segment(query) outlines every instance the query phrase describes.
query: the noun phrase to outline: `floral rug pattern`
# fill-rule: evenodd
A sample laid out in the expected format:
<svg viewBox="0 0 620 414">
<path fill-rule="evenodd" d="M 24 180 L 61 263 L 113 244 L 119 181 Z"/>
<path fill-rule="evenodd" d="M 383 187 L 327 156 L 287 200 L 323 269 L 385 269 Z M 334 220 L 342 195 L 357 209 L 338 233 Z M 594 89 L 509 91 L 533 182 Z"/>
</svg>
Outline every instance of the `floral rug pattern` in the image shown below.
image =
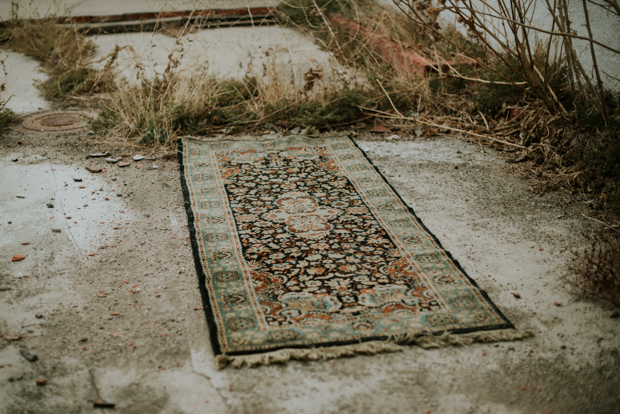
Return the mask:
<svg viewBox="0 0 620 414">
<path fill-rule="evenodd" d="M 420 222 L 352 141 L 347 137 L 317 138 L 289 136 L 284 138 L 256 140 L 206 141 L 190 138 L 180 140 L 182 175 L 195 257 L 213 343 L 216 354 L 238 355 L 286 348 L 334 345 L 381 339 L 412 332 L 438 334 L 447 331 L 458 333 L 513 327 Z"/>
</svg>

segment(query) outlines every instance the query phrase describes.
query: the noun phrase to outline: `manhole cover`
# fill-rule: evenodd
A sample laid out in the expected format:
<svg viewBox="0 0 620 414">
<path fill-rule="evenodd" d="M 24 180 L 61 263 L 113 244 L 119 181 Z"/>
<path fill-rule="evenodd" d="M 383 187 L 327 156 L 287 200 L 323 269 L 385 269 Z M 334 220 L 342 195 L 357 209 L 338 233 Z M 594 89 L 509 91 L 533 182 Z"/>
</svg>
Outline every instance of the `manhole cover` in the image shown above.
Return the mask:
<svg viewBox="0 0 620 414">
<path fill-rule="evenodd" d="M 12 126 L 12 129 L 26 133 L 44 133 L 67 132 L 75 132 L 89 128 L 89 121 L 97 116 L 95 112 L 79 111 L 72 111 L 47 111 L 35 113 L 23 116 Z"/>
</svg>

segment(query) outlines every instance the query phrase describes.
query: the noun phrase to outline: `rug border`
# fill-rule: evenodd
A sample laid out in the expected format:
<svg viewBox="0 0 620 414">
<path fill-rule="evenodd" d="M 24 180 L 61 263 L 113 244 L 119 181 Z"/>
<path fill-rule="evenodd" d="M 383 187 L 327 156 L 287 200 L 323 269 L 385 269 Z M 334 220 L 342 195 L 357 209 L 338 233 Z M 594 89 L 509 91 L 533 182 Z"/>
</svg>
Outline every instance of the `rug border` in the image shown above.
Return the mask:
<svg viewBox="0 0 620 414">
<path fill-rule="evenodd" d="M 185 176 L 185 167 L 183 161 L 184 150 L 183 139 L 191 139 L 204 142 L 227 141 L 240 141 L 257 142 L 257 140 L 245 139 L 235 139 L 211 140 L 188 136 L 177 139 L 178 149 L 178 158 L 185 209 L 188 217 L 188 225 L 193 256 L 199 283 L 199 287 L 213 350 L 215 356 L 222 355 L 236 356 L 247 355 L 256 355 L 286 349 L 305 349 L 321 347 L 341 346 L 373 341 L 384 341 L 389 340 L 389 336 L 377 336 L 360 338 L 359 340 L 339 341 L 318 344 L 282 346 L 254 351 L 240 351 L 223 353 L 219 341 L 216 321 L 206 288 L 206 275 L 202 266 L 194 222 L 195 218 L 191 205 L 191 199 Z M 454 334 L 464 334 L 473 332 L 490 331 L 505 329 L 517 330 L 490 298 L 487 292 L 480 288 L 475 280 L 471 278 L 449 251 L 445 249 L 435 235 L 423 223 L 412 208 L 405 202 L 398 192 L 368 157 L 363 149 L 348 135 L 339 135 L 331 136 L 327 135 L 321 138 L 347 138 L 354 146 L 384 182 L 392 191 L 426 233 L 430 235 L 439 248 L 443 250 L 456 267 L 479 292 L 489 305 L 506 323 L 502 324 L 472 328 L 464 328 L 431 332 L 432 336 L 440 336 L 447 332 Z M 275 138 L 297 137 L 312 138 L 302 134 L 288 134 Z"/>
</svg>

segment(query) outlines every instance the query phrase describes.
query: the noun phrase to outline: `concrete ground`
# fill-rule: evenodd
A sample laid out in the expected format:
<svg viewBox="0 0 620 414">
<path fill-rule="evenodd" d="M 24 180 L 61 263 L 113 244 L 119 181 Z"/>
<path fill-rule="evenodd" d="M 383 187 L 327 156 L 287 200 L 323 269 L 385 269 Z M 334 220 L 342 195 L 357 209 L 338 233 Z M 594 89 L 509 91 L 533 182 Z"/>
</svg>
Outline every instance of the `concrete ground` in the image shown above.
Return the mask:
<svg viewBox="0 0 620 414">
<path fill-rule="evenodd" d="M 25 134 L 9 130 L 0 136 L 0 413 L 99 413 L 93 402 L 107 397 L 119 413 L 464 413 L 615 413 L 620 402 L 620 318 L 610 318 L 613 309 L 604 303 L 581 298 L 561 280 L 571 256 L 566 247 L 579 242 L 579 233 L 590 223 L 581 215 L 587 207 L 559 194 L 533 195 L 527 184 L 508 172 L 500 155 L 449 136 L 421 140 L 404 134 L 395 140 L 363 134 L 355 139 L 403 198 L 518 329 L 532 329 L 537 335 L 525 341 L 428 350 L 412 346 L 399 353 L 311 362 L 292 361 L 285 364 L 249 369 L 216 371 L 203 310 L 194 310 L 201 305 L 174 150 L 156 152 L 85 132 L 70 134 Z M 220 65 L 222 44 L 233 34 L 246 43 L 226 65 L 246 64 L 242 52 L 274 45 L 284 62 L 289 52 L 296 53 L 298 71 L 322 57 L 306 47 L 306 40 L 285 30 L 272 27 L 206 33 L 195 38 L 210 55 L 191 55 Z M 31 85 L 38 74 L 36 63 L 11 51 L 6 59 L 12 108 L 21 113 L 48 107 Z M 132 163 L 126 169 L 86 155 L 107 151 Z M 97 37 L 101 53 L 127 36 L 114 38 Z M 100 166 L 106 171 L 90 175 L 86 166 Z M 129 157 L 138 153 L 148 158 L 135 163 Z M 24 261 L 11 262 L 13 255 L 25 255 Z M 165 53 L 166 40 L 156 37 Z M 157 61 L 160 55 L 141 54 Z"/>
<path fill-rule="evenodd" d="M 363 137 L 357 141 L 394 187 L 444 245 L 519 329 L 534 329 L 536 337 L 523 341 L 429 350 L 409 346 L 402 353 L 313 362 L 295 362 L 252 369 L 216 371 L 203 312 L 194 310 L 201 303 L 189 243 L 177 164 L 159 154 L 106 142 L 100 137 L 82 134 L 50 136 L 9 132 L 0 140 L 0 335 L 0 413 L 97 413 L 92 403 L 100 397 L 112 400 L 118 413 L 332 413 L 401 412 L 424 413 L 617 413 L 620 359 L 618 339 L 620 320 L 609 318 L 612 310 L 602 303 L 581 299 L 560 280 L 570 256 L 565 250 L 584 226 L 583 207 L 554 194 L 534 196 L 526 184 L 505 171 L 503 162 L 494 153 L 453 138 L 413 139 L 385 142 Z M 85 155 L 104 150 L 126 158 L 137 152 L 158 157 L 154 160 L 135 162 L 125 169 Z M 85 166 L 100 166 L 107 170 L 94 176 L 85 171 Z M 25 348 L 39 358 L 30 363 L 21 352 Z M 11 263 L 14 254 L 26 255 L 26 260 Z M 45 387 L 35 384 L 40 377 L 47 380 Z"/>
</svg>

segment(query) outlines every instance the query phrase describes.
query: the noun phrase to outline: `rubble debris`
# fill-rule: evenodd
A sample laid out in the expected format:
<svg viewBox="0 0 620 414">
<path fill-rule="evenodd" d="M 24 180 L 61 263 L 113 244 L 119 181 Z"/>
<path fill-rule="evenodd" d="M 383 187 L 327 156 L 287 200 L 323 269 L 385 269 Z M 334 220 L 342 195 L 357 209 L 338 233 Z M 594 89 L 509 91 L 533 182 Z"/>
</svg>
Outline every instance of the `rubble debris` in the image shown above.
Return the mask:
<svg viewBox="0 0 620 414">
<path fill-rule="evenodd" d="M 26 256 L 22 255 L 14 255 L 12 259 L 12 262 L 16 262 L 19 261 L 24 260 Z"/>
<path fill-rule="evenodd" d="M 140 161 L 144 159 L 145 157 L 141 155 L 136 155 L 131 158 L 135 161 Z"/>
<path fill-rule="evenodd" d="M 52 203 L 48 203 L 45 205 L 49 208 L 54 208 L 54 204 Z"/>
<path fill-rule="evenodd" d="M 97 158 L 109 156 L 111 154 L 108 152 L 104 152 L 106 153 L 99 153 L 89 154 L 89 157 L 93 158 Z"/>
<path fill-rule="evenodd" d="M 29 351 L 27 348 L 21 348 L 20 350 L 20 354 L 27 360 L 30 362 L 34 362 L 38 360 L 38 356 Z"/>
<path fill-rule="evenodd" d="M 130 164 L 127 162 L 120 162 L 119 161 L 118 166 L 122 168 L 125 167 L 129 166 Z"/>
<path fill-rule="evenodd" d="M 61 229 L 53 228 L 51 229 L 53 233 L 61 233 Z"/>
<path fill-rule="evenodd" d="M 372 133 L 390 133 L 393 132 L 389 129 L 383 126 L 379 125 L 375 126 L 369 131 Z"/>
<path fill-rule="evenodd" d="M 89 167 L 86 167 L 87 170 L 92 173 L 99 173 L 103 170 L 101 168 L 88 166 Z"/>
<path fill-rule="evenodd" d="M 82 182 L 82 178 L 73 178 L 73 181 L 76 182 Z"/>
<path fill-rule="evenodd" d="M 24 199 L 25 197 L 25 195 L 19 194 L 17 194 L 16 197 L 19 198 Z"/>
<path fill-rule="evenodd" d="M 36 385 L 38 386 L 42 386 L 46 385 L 47 381 L 45 378 L 40 378 L 36 380 Z"/>
<path fill-rule="evenodd" d="M 121 158 L 107 158 L 104 160 L 108 163 L 113 164 L 117 163 L 123 159 Z"/>
</svg>

